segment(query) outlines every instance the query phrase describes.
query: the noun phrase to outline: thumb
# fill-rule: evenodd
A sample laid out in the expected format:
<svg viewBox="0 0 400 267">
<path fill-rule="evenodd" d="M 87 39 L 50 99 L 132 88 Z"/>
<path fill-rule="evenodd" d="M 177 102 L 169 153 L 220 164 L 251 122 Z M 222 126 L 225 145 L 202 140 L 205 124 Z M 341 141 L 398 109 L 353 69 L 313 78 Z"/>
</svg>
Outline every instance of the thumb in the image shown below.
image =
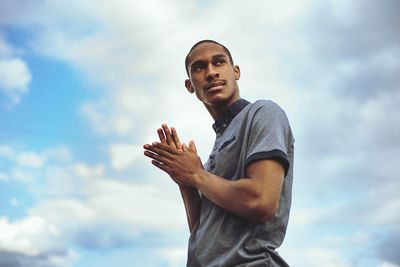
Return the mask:
<svg viewBox="0 0 400 267">
<path fill-rule="evenodd" d="M 192 139 L 189 143 L 189 148 L 193 151 L 197 153 L 197 149 L 193 140 Z"/>
</svg>

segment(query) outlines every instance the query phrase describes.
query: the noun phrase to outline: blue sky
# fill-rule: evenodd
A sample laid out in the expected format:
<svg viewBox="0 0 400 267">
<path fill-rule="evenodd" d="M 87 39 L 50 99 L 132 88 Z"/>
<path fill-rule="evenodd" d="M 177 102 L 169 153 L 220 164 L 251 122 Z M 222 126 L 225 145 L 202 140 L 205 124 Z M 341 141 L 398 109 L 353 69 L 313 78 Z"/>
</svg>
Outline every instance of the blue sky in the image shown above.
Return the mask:
<svg viewBox="0 0 400 267">
<path fill-rule="evenodd" d="M 242 76 L 239 82 L 241 96 L 249 100 L 272 99 L 286 110 L 296 139 L 295 169 L 292 210 L 287 236 L 279 252 L 292 266 L 307 267 L 396 267 L 400 266 L 400 230 L 398 223 L 400 216 L 399 174 L 400 130 L 400 35 L 399 2 L 395 0 L 301 1 L 178 1 L 90 1 L 0 0 L 0 267 L 21 267 L 184 266 L 189 232 L 178 190 L 168 177 L 152 167 L 142 155 L 142 144 L 156 140 L 156 130 L 163 121 L 176 127 L 183 140 L 195 139 L 201 158 L 206 159 L 213 143 L 212 119 L 195 97 L 187 92 L 183 85 L 185 77 L 184 58 L 191 45 L 202 39 L 216 39 L 230 48 L 235 62 L 241 67 Z"/>
</svg>

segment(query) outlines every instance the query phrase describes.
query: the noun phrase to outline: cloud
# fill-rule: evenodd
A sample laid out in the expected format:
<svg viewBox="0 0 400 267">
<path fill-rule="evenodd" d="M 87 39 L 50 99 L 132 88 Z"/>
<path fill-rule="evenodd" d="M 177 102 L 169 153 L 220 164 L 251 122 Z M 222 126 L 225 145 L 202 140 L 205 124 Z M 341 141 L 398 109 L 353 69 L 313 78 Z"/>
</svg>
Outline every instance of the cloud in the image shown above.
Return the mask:
<svg viewBox="0 0 400 267">
<path fill-rule="evenodd" d="M 21 97 L 29 91 L 29 84 L 31 80 L 31 74 L 28 66 L 24 60 L 17 56 L 13 50 L 0 36 L 0 92 L 6 96 L 10 102 L 9 104 L 14 105 L 19 104 Z"/>
<path fill-rule="evenodd" d="M 398 228 L 393 228 L 395 229 L 391 229 L 385 233 L 379 238 L 378 242 L 376 242 L 374 248 L 378 255 L 380 257 L 388 263 L 385 264 L 391 264 L 395 266 L 400 266 L 400 257 L 398 251 L 399 251 L 399 247 L 398 243 L 400 238 L 400 232 Z"/>
<path fill-rule="evenodd" d="M 107 177 L 106 173 L 111 174 L 113 169 L 107 169 L 105 164 L 91 165 L 74 159 L 74 155 L 65 147 L 45 149 L 41 151 L 25 151 L 13 146 L 2 145 L 3 157 L 10 156 L 9 160 L 11 165 L 6 176 L 15 177 L 15 173 L 19 173 L 22 178 L 13 181 L 9 179 L 5 181 L 23 183 L 31 193 L 36 196 L 36 203 L 26 211 L 28 215 L 16 221 L 11 222 L 5 217 L 0 220 L 0 242 L 1 261 L 6 265 L 18 262 L 23 266 L 68 266 L 77 258 L 77 253 L 69 249 L 70 244 L 82 248 L 93 250 L 109 250 L 131 246 L 138 243 L 150 233 L 158 238 L 152 237 L 152 246 L 161 247 L 165 239 L 172 239 L 167 233 L 174 233 L 174 239 L 181 229 L 186 229 L 184 210 L 179 195 L 168 187 L 163 186 L 165 179 L 160 180 L 152 179 L 153 184 L 114 177 Z M 123 161 L 117 167 L 127 167 L 123 164 L 131 164 L 120 155 L 118 159 Z M 116 147 L 123 150 L 117 152 L 125 155 L 125 149 L 130 147 Z M 46 159 L 37 164 L 37 159 Z M 40 241 L 40 245 L 35 244 Z"/>
<path fill-rule="evenodd" d="M 34 168 L 38 168 L 42 167 L 45 161 L 42 157 L 35 154 L 36 153 L 25 152 L 18 155 L 17 159 L 17 163 L 23 166 L 26 166 Z"/>
<path fill-rule="evenodd" d="M 175 267 L 183 266 L 187 263 L 186 262 L 187 249 L 182 247 L 168 247 L 170 248 L 165 248 L 160 250 L 159 253 L 161 257 L 166 259 L 168 266 Z"/>
<path fill-rule="evenodd" d="M 389 262 L 384 262 L 378 267 L 397 267 L 400 266 Z"/>
<path fill-rule="evenodd" d="M 311 21 L 319 21 L 319 24 L 309 30 L 314 40 L 315 48 L 321 59 L 330 59 L 335 61 L 339 61 L 345 59 L 359 59 L 368 58 L 368 56 L 384 49 L 397 47 L 400 40 L 400 35 L 396 26 L 400 21 L 394 10 L 398 10 L 400 7 L 398 1 L 392 0 L 386 0 L 380 4 L 370 0 L 366 1 L 355 0 L 353 1 L 329 1 L 315 5 L 309 17 Z"/>
<path fill-rule="evenodd" d="M 76 255 L 73 253 L 67 254 L 69 253 L 60 252 L 49 255 L 28 256 L 16 253 L 8 253 L 0 252 L 0 265 L 3 267 L 66 267 L 71 266 L 71 264 Z"/>
<path fill-rule="evenodd" d="M 43 251 L 47 250 L 51 239 L 54 239 L 57 235 L 57 230 L 54 226 L 46 224 L 46 221 L 39 217 L 29 217 L 11 224 L 6 218 L 0 218 L 0 231 L 2 235 L 0 240 L 1 250 L 5 250 L 9 252 L 27 254 L 25 255 L 32 256 L 39 255 Z"/>
<path fill-rule="evenodd" d="M 3 145 L 0 145 L 0 156 L 4 157 L 8 159 L 12 158 L 14 153 L 13 154 L 13 150 L 11 146 L 5 145 L 1 144 Z"/>
<path fill-rule="evenodd" d="M 337 251 L 330 249 L 328 249 L 317 247 L 313 248 L 310 248 L 306 250 L 306 255 L 305 255 L 309 262 L 314 266 L 338 267 L 349 267 L 353 265 L 347 260 L 340 255 L 341 253 Z"/>
<path fill-rule="evenodd" d="M 112 145 L 111 144 L 110 151 L 111 161 L 111 165 L 114 169 L 119 170 L 124 169 L 132 165 L 133 162 L 139 157 L 143 157 L 142 148 L 136 145 L 116 144 Z"/>
<path fill-rule="evenodd" d="M 47 223 L 45 219 L 37 216 L 30 216 L 23 219 L 11 222 L 6 218 L 0 218 L 0 232 L 2 233 L 0 237 L 0 266 L 21 267 L 65 267 L 69 265 L 74 257 L 74 252 L 67 250 L 60 240 L 58 229 L 53 225 Z"/>
</svg>

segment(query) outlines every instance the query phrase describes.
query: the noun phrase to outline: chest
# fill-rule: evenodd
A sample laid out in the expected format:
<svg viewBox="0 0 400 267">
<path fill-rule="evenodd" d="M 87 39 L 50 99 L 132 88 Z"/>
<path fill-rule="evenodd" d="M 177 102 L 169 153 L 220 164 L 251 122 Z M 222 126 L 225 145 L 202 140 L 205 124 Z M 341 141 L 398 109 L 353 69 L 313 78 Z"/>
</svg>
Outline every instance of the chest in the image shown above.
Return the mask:
<svg viewBox="0 0 400 267">
<path fill-rule="evenodd" d="M 227 129 L 222 136 L 216 139 L 214 145 L 210 154 L 207 162 L 205 166 L 206 170 L 212 173 L 223 177 L 230 180 L 233 180 L 239 176 L 243 176 L 244 170 L 244 166 L 246 150 L 245 143 L 245 135 L 242 131 L 241 127 L 233 127 Z"/>
</svg>

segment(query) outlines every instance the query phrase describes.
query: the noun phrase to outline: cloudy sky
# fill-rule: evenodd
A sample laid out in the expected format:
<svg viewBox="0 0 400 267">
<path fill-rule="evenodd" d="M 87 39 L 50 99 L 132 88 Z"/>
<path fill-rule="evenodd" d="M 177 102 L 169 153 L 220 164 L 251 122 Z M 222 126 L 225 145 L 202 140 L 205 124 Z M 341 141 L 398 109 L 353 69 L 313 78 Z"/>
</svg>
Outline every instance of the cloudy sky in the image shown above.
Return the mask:
<svg viewBox="0 0 400 267">
<path fill-rule="evenodd" d="M 202 39 L 214 39 L 227 45 L 243 74 L 239 84 L 242 97 L 248 100 L 271 99 L 286 110 L 296 138 L 295 169 L 292 210 L 287 237 L 279 252 L 294 267 L 400 267 L 400 176 L 399 152 L 400 148 L 400 2 L 396 0 L 374 0 L 233 1 L 191 0 L 103 1 L 0 0 L 0 267 L 79 267 L 184 266 L 189 230 L 177 187 L 142 156 L 141 144 L 156 140 L 156 128 L 164 122 L 176 127 L 183 140 L 195 139 L 201 158 L 206 159 L 213 142 L 212 120 L 200 103 L 183 86 L 185 77 L 184 58 L 191 45 Z"/>
</svg>

